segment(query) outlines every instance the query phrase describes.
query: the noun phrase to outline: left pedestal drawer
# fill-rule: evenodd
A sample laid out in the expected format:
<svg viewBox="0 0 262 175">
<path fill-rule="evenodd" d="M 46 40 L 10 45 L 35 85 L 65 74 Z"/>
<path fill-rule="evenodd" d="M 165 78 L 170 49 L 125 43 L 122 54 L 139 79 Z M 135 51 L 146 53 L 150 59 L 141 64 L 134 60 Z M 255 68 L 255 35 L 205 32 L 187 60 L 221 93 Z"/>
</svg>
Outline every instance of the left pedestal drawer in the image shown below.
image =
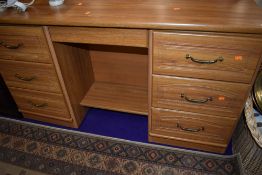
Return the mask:
<svg viewBox="0 0 262 175">
<path fill-rule="evenodd" d="M 62 120 L 66 119 L 70 119 L 70 116 L 65 103 L 64 100 L 63 95 L 59 94 L 49 93 L 37 91 L 29 90 L 14 88 L 9 88 L 9 89 L 17 104 L 20 111 L 23 112 L 28 113 L 32 113 L 50 118 L 62 119 Z"/>
<path fill-rule="evenodd" d="M 12 60 L 23 61 L 33 62 L 46 63 L 52 63 L 51 55 L 50 54 L 48 49 L 48 45 L 45 38 L 42 27 L 38 27 L 10 26 L 1 26 L 0 29 L 0 59 Z"/>
<path fill-rule="evenodd" d="M 0 72 L 20 111 L 23 113 L 24 117 L 60 125 L 72 127 L 76 127 L 74 119 L 69 110 L 69 104 L 65 99 L 65 93 L 61 87 L 63 82 L 59 78 L 57 73 L 58 69 L 58 66 L 54 64 L 54 60 L 49 49 L 52 46 L 48 44 L 48 39 L 46 36 L 47 31 L 42 27 L 38 26 L 0 26 Z"/>
<path fill-rule="evenodd" d="M 4 60 L 0 60 L 0 71 L 8 87 L 14 87 L 28 89 L 37 90 L 47 92 L 61 93 L 61 90 L 53 65 L 49 64 L 35 63 L 24 62 L 18 61 Z"/>
</svg>

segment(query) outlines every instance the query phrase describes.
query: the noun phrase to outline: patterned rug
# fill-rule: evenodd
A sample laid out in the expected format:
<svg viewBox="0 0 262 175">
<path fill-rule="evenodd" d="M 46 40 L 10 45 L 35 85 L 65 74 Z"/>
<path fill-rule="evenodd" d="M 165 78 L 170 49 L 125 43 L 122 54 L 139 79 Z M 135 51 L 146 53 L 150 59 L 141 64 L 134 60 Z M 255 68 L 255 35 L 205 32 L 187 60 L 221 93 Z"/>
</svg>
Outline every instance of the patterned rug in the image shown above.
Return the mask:
<svg viewBox="0 0 262 175">
<path fill-rule="evenodd" d="M 242 169 L 240 165 L 238 155 L 226 156 L 193 151 L 189 151 L 167 147 L 150 144 L 145 144 L 84 133 L 73 131 L 49 127 L 0 117 L 0 175 L 27 175 L 36 174 L 43 175 L 47 174 L 64 175 L 123 175 L 193 175 L 231 175 L 233 174 L 238 175 L 242 174 Z"/>
<path fill-rule="evenodd" d="M 243 164 L 243 168 L 246 175 L 262 175 L 262 168 L 261 164 L 262 160 L 262 150 L 261 148 L 254 139 L 248 127 L 244 116 L 242 116 L 237 126 L 232 139 L 233 151 L 233 152 L 238 153 L 240 154 L 242 163 Z"/>
</svg>

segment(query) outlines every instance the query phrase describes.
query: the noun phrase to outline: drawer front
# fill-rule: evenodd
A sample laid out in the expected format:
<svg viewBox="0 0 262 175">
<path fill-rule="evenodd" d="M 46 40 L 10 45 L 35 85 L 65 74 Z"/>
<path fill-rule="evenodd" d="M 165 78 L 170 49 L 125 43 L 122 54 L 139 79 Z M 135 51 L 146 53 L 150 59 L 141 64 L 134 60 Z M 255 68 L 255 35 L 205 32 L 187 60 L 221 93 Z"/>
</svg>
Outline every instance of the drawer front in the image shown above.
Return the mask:
<svg viewBox="0 0 262 175">
<path fill-rule="evenodd" d="M 237 36 L 223 36 L 219 35 L 175 33 L 167 32 L 154 32 L 153 37 L 153 73 L 160 74 L 182 76 L 207 79 L 231 81 L 236 82 L 250 83 L 253 76 L 262 52 L 262 40 Z"/>
<path fill-rule="evenodd" d="M 249 85 L 238 83 L 233 83 L 205 80 L 186 78 L 173 77 L 165 76 L 153 75 L 152 102 L 152 106 L 162 108 L 180 110 L 184 111 L 195 112 L 205 114 L 218 115 L 228 117 L 239 117 L 243 108 L 243 105 L 246 98 L 249 87 Z"/>
<path fill-rule="evenodd" d="M 15 100 L 16 104 L 17 104 L 20 111 L 26 113 L 32 113 L 41 115 L 45 115 L 49 117 L 53 116 L 57 118 L 70 118 L 70 116 L 64 100 L 63 95 L 59 94 L 49 93 L 47 93 L 36 91 L 21 89 L 13 88 L 9 88 L 11 93 Z"/>
<path fill-rule="evenodd" d="M 35 62 L 48 63 L 52 63 L 52 62 L 48 47 L 44 34 L 41 27 L 13 27 L 1 26 L 0 29 L 0 59 L 16 60 L 23 61 Z"/>
<path fill-rule="evenodd" d="M 195 113 L 185 112 L 172 110 L 168 110 L 152 108 L 152 112 L 151 133 L 164 136 L 168 136 L 175 139 L 188 141 L 192 141 L 192 140 L 205 142 L 210 143 L 216 143 L 223 144 L 226 146 L 229 140 L 235 125 L 236 119 L 206 115 Z"/>
<path fill-rule="evenodd" d="M 54 69 L 52 65 L 48 64 L 32 63 L 14 61 L 4 60 L 0 60 L 0 72 L 2 75 L 8 87 L 15 87 L 28 89 L 45 91 L 48 92 L 52 92 L 61 93 L 61 91 L 59 83 Z"/>
<path fill-rule="evenodd" d="M 61 42 L 85 43 L 92 44 L 116 45 L 124 46 L 147 47 L 148 47 L 148 31 L 143 29 L 130 29 L 108 28 L 101 28 L 73 27 L 54 27 L 52 25 L 49 29 L 52 41 Z"/>
</svg>

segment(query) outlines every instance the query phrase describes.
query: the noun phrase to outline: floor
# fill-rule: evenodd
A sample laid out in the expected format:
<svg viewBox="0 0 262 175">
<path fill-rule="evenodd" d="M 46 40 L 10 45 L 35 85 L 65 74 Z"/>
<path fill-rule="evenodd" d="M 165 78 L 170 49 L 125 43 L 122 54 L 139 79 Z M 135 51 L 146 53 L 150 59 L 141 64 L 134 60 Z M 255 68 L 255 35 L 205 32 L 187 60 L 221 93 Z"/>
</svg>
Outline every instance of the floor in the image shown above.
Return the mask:
<svg viewBox="0 0 262 175">
<path fill-rule="evenodd" d="M 148 133 L 148 124 L 146 116 L 125 113 L 106 110 L 98 109 L 93 108 L 88 111 L 80 127 L 77 129 L 68 128 L 46 123 L 33 120 L 29 119 L 18 119 L 22 120 L 46 125 L 51 126 L 79 131 L 107 136 L 118 138 L 146 143 L 148 143 L 147 137 Z M 232 147 L 231 141 L 224 155 L 232 155 Z"/>
</svg>

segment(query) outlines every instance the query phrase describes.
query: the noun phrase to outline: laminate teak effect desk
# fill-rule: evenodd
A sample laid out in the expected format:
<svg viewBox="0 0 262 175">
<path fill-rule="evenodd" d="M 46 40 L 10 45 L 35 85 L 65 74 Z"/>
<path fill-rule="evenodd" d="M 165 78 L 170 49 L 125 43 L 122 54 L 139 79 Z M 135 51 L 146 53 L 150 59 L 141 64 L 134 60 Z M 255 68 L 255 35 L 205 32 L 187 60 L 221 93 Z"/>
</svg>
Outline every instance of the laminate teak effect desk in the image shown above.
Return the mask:
<svg viewBox="0 0 262 175">
<path fill-rule="evenodd" d="M 37 0 L 35 5 L 22 14 L 10 9 L 0 13 L 0 71 L 20 110 L 26 117 L 72 127 L 78 127 L 81 122 L 88 107 L 94 107 L 132 113 L 148 115 L 149 127 L 149 141 L 216 152 L 224 152 L 244 106 L 245 101 L 251 89 L 261 62 L 262 44 L 262 10 L 251 0 L 241 0 L 213 1 L 205 0 L 200 2 L 192 0 L 185 1 L 175 0 L 136 1 L 132 0 L 125 1 L 109 0 L 66 0 L 64 5 L 54 8 L 49 7 L 46 0 Z"/>
</svg>

